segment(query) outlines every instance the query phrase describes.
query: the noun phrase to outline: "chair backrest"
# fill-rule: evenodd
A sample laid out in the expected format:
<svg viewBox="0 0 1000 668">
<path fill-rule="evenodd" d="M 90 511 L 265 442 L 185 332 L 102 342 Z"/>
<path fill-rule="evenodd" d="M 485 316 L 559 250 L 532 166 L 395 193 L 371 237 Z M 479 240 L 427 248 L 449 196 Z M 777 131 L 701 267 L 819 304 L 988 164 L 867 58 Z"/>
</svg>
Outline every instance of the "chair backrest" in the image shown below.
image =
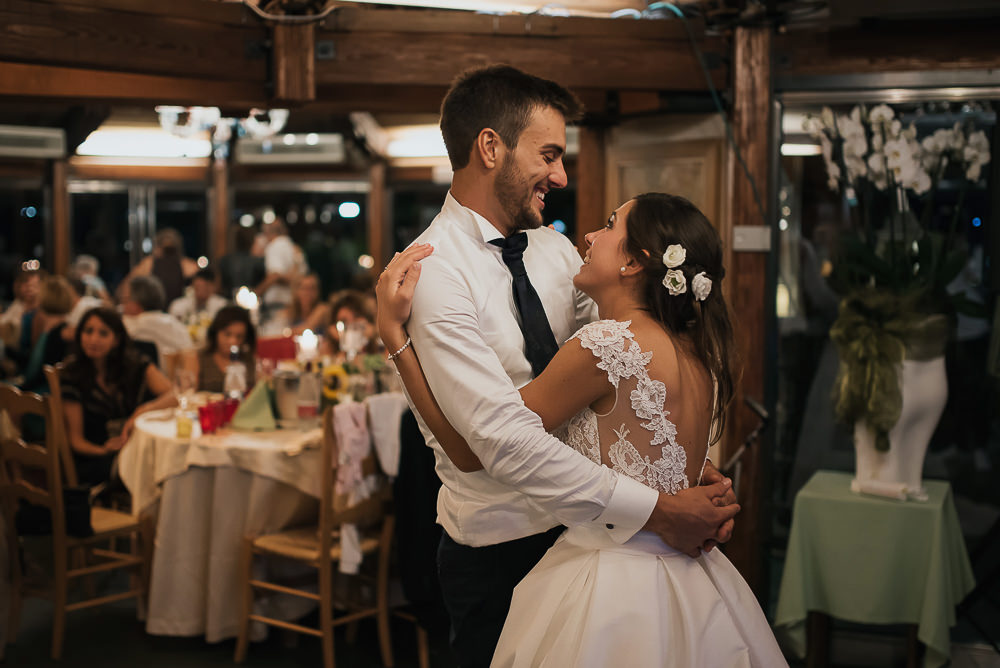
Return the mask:
<svg viewBox="0 0 1000 668">
<path fill-rule="evenodd" d="M 161 367 L 161 361 L 159 358 L 159 351 L 157 345 L 152 341 L 133 339 L 132 342 L 133 346 L 141 353 L 147 356 L 155 366 Z"/>
<path fill-rule="evenodd" d="M 333 539 L 334 531 L 342 525 L 349 523 L 365 527 L 376 523 L 384 517 L 391 499 L 391 488 L 387 480 L 381 480 L 376 490 L 368 497 L 359 501 L 351 502 L 347 493 L 339 493 L 335 492 L 337 467 L 339 456 L 339 446 L 333 422 L 334 407 L 329 407 L 323 413 L 321 418 L 323 435 L 321 449 L 322 481 L 319 524 L 320 554 L 329 554 Z M 382 474 L 373 447 L 361 463 L 361 472 L 364 479 L 374 474 Z"/>
<path fill-rule="evenodd" d="M 52 398 L 21 391 L 11 386 L 0 385 L 0 407 L 8 412 L 15 427 L 26 415 L 35 415 L 45 422 L 45 443 L 30 443 L 25 441 L 21 434 L 4 433 L 0 438 L 0 499 L 8 529 L 8 537 L 13 535 L 17 511 L 21 500 L 47 509 L 51 515 L 51 529 L 54 537 L 66 537 L 66 527 L 63 500 L 63 485 L 60 462 L 61 453 L 57 435 L 63 432 L 55 423 L 62 424 L 63 416 L 54 412 Z M 16 541 L 11 547 L 16 550 Z"/>
<path fill-rule="evenodd" d="M 46 365 L 43 370 L 49 387 L 49 403 L 54 418 L 52 426 L 53 432 L 49 437 L 50 441 L 58 446 L 62 465 L 63 479 L 65 485 L 74 487 L 78 485 L 77 473 L 66 431 L 66 427 L 61 398 L 61 376 L 64 366 L 62 362 L 55 365 Z"/>
</svg>

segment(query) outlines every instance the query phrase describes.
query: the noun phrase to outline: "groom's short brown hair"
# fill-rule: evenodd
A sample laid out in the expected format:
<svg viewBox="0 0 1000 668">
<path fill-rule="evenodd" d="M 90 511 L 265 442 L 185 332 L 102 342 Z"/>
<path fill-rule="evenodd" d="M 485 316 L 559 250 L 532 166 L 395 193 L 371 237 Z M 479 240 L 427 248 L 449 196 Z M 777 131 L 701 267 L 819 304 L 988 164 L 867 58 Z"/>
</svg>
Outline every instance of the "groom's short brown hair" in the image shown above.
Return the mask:
<svg viewBox="0 0 1000 668">
<path fill-rule="evenodd" d="M 560 112 L 567 123 L 579 120 L 584 107 L 574 94 L 555 82 L 528 74 L 508 65 L 492 65 L 463 72 L 456 79 L 442 102 L 440 126 L 453 170 L 461 169 L 468 164 L 472 148 L 477 136 L 484 128 L 492 128 L 509 148 L 513 149 L 536 108 L 551 107 Z"/>
</svg>

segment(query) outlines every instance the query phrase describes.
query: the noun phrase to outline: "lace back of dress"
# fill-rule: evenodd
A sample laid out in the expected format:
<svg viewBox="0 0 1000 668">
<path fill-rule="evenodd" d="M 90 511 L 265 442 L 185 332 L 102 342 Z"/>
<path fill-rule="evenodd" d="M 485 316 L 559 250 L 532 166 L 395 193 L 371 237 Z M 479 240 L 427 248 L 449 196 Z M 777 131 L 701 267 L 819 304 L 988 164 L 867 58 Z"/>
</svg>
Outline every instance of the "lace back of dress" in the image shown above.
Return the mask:
<svg viewBox="0 0 1000 668">
<path fill-rule="evenodd" d="M 604 332 L 596 338 L 585 328 L 580 333 L 582 344 L 594 352 L 599 367 L 608 372 L 610 383 L 617 386 L 617 400 L 610 412 L 597 416 L 597 436 L 601 462 L 659 491 L 674 493 L 698 482 L 707 452 L 712 406 L 712 382 L 704 367 L 660 332 L 637 338 L 627 322 L 603 321 Z M 603 323 L 591 323 L 590 329 Z"/>
</svg>

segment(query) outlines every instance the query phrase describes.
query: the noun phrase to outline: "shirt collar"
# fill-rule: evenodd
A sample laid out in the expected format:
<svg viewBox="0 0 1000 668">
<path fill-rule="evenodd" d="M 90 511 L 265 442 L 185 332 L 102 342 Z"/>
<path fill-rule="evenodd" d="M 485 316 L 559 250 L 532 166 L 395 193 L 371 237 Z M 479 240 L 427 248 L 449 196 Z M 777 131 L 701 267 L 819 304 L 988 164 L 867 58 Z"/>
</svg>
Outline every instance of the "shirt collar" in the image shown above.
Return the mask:
<svg viewBox="0 0 1000 668">
<path fill-rule="evenodd" d="M 443 209 L 450 215 L 461 222 L 466 232 L 472 236 L 480 238 L 485 245 L 496 239 L 502 239 L 503 235 L 483 216 L 471 209 L 460 204 L 453 196 L 449 189 Z"/>
</svg>

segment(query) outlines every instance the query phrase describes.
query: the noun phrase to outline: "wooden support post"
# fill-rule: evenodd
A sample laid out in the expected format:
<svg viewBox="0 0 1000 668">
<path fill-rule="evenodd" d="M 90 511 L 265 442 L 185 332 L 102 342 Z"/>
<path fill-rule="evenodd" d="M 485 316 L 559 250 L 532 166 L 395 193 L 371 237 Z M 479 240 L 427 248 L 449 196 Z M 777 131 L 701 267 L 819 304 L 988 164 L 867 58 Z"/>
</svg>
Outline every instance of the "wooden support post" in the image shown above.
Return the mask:
<svg viewBox="0 0 1000 668">
<path fill-rule="evenodd" d="M 216 262 L 227 253 L 230 210 L 230 198 L 228 176 L 228 164 L 225 159 L 215 158 L 211 167 L 213 198 L 211 203 L 210 236 L 211 261 Z"/>
<path fill-rule="evenodd" d="M 756 426 L 757 418 L 743 404 L 744 395 L 763 401 L 765 386 L 765 346 L 767 286 L 767 253 L 734 250 L 732 265 L 728 271 L 731 302 L 735 319 L 734 326 L 743 364 L 743 376 L 732 405 L 726 444 L 729 455 Z M 734 95 L 733 128 L 735 139 L 755 183 L 761 206 L 766 206 L 771 99 L 770 27 L 737 27 L 734 42 Z M 765 584 L 762 558 L 769 527 L 763 514 L 764 502 L 762 442 L 751 444 L 744 455 L 739 495 L 742 512 L 738 515 L 735 533 L 726 550 L 727 554 L 759 597 Z M 738 167 L 733 179 L 733 226 L 766 226 L 769 222 L 758 206 L 758 200 L 746 175 Z"/>
<path fill-rule="evenodd" d="M 373 272 L 380 273 L 392 258 L 391 222 L 387 213 L 386 166 L 383 162 L 376 162 L 369 167 L 369 181 L 370 189 L 368 194 L 367 211 L 367 232 L 369 252 L 374 260 Z"/>
<path fill-rule="evenodd" d="M 64 159 L 51 161 L 50 172 L 51 198 L 51 272 L 57 274 L 64 275 L 68 274 L 70 263 L 70 245 L 71 237 L 69 206 L 69 196 L 67 184 L 68 172 L 68 162 Z"/>
<path fill-rule="evenodd" d="M 315 54 L 315 24 L 276 24 L 273 29 L 273 52 L 272 57 L 274 88 L 274 98 L 281 102 L 308 102 L 316 99 Z"/>
<path fill-rule="evenodd" d="M 606 172 L 605 128 L 581 126 L 579 130 L 579 150 L 577 158 L 576 223 L 574 242 L 581 254 L 586 252 L 585 234 L 598 229 L 603 225 L 609 213 L 609 206 L 605 199 L 606 188 L 605 184 Z"/>
</svg>

